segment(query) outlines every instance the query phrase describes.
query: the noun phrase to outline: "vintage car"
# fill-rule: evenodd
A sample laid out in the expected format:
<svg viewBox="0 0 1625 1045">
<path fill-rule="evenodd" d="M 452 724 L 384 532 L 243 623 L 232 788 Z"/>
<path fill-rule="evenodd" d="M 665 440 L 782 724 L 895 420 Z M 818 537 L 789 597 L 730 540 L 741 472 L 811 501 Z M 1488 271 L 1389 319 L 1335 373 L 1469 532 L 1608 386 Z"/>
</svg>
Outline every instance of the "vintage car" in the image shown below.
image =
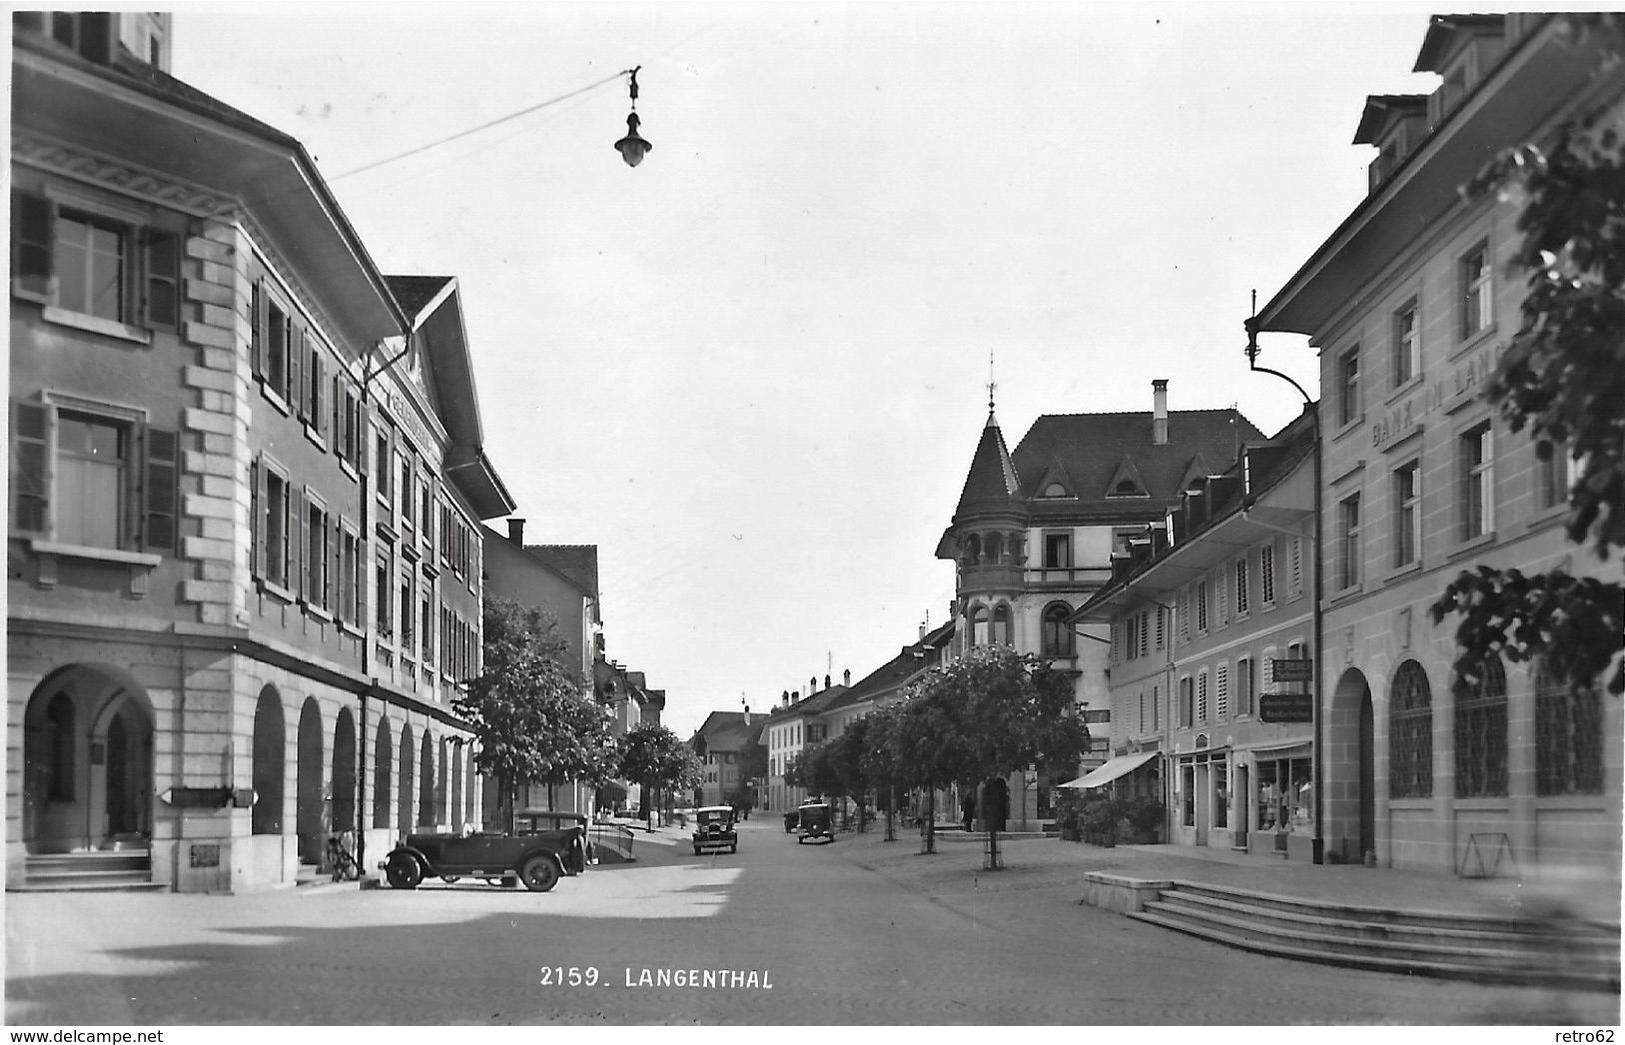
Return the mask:
<svg viewBox="0 0 1625 1045">
<path fill-rule="evenodd" d="M 378 865 L 393 889 L 413 889 L 427 877 L 436 876 L 451 884 L 467 876 L 510 888 L 522 882 L 530 891 L 549 892 L 561 877 L 582 874 L 590 860 L 585 817 L 577 814 L 526 809 L 516 814 L 513 834 L 487 832 L 410 834 Z"/>
<path fill-rule="evenodd" d="M 799 824 L 798 844 L 803 844 L 810 839 L 821 839 L 827 842 L 834 842 L 830 807 L 826 804 L 818 803 L 804 805 L 798 808 Z"/>
<path fill-rule="evenodd" d="M 714 850 L 726 847 L 730 853 L 737 853 L 737 837 L 733 808 L 729 806 L 709 806 L 696 809 L 695 829 L 692 836 L 693 851 L 696 856 L 709 849 Z"/>
</svg>

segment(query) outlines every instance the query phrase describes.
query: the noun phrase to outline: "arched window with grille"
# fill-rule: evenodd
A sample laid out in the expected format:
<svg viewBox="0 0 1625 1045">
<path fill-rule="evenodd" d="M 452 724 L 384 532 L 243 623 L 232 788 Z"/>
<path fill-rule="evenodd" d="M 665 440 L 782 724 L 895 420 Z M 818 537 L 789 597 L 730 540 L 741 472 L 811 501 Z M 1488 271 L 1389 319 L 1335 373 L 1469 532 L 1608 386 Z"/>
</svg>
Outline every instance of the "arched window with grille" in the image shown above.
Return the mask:
<svg viewBox="0 0 1625 1045">
<path fill-rule="evenodd" d="M 1503 796 L 1508 793 L 1507 686 L 1505 673 L 1499 657 L 1492 655 L 1482 663 L 1478 678 L 1459 678 L 1453 688 L 1454 701 L 1455 793 L 1457 797 Z"/>
<path fill-rule="evenodd" d="M 1552 673 L 1541 662 L 1535 676 L 1536 750 L 1536 790 L 1538 795 L 1596 794 L 1603 792 L 1602 753 L 1602 702 L 1600 693 L 1594 685 L 1576 689 Z"/>
<path fill-rule="evenodd" d="M 1073 632 L 1066 620 L 1072 610 L 1066 603 L 1054 603 L 1044 609 L 1042 617 L 1042 650 L 1045 655 L 1056 656 L 1073 656 L 1075 648 Z"/>
<path fill-rule="evenodd" d="M 1432 715 L 1430 687 L 1424 670 L 1416 660 L 1406 660 L 1395 674 L 1390 693 L 1389 728 L 1390 739 L 1389 770 L 1390 798 L 1432 797 Z"/>
</svg>

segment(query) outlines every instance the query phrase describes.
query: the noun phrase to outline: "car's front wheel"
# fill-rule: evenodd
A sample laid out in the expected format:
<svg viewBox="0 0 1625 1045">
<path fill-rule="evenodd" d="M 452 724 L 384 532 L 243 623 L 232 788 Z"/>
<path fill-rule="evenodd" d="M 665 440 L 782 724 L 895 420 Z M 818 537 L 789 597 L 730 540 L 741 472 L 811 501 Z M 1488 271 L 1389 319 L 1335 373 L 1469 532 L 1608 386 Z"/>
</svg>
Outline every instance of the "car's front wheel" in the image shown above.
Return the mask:
<svg viewBox="0 0 1625 1045">
<path fill-rule="evenodd" d="M 559 879 L 558 868 L 550 858 L 544 855 L 536 855 L 527 860 L 520 870 L 520 879 L 529 891 L 544 892 L 552 890 Z"/>
<path fill-rule="evenodd" d="M 408 853 L 402 852 L 390 856 L 386 865 L 386 878 L 393 889 L 413 889 L 422 881 L 423 871 L 417 860 Z"/>
</svg>

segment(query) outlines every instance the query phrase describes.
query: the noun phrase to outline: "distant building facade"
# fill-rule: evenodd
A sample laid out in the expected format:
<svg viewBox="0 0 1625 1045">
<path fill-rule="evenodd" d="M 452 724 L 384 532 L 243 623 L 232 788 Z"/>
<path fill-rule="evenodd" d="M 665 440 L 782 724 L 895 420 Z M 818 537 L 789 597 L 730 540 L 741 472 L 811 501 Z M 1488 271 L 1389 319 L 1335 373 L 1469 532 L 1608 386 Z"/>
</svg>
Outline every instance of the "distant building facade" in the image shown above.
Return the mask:
<svg viewBox="0 0 1625 1045">
<path fill-rule="evenodd" d="M 1129 540 L 1163 517 L 1193 482 L 1230 467 L 1243 443 L 1262 441 L 1262 435 L 1235 410 L 1168 411 L 1166 381 L 1154 381 L 1151 412 L 1041 416 L 1011 454 L 991 408 L 952 520 L 939 542 L 935 555 L 956 563 L 955 644 L 960 651 L 974 645 L 1007 644 L 1075 673 L 1075 700 L 1083 703 L 1094 741 L 1081 766 L 1090 769 L 1105 762 L 1109 747 L 1108 636 L 1099 628 L 1087 628 L 1080 637 L 1068 620 L 1077 608 L 1111 579 L 1113 553 L 1127 550 Z M 1051 788 L 1076 777 L 1080 766 L 1033 767 L 1009 781 L 1011 830 L 1034 830 L 1051 817 Z"/>
</svg>

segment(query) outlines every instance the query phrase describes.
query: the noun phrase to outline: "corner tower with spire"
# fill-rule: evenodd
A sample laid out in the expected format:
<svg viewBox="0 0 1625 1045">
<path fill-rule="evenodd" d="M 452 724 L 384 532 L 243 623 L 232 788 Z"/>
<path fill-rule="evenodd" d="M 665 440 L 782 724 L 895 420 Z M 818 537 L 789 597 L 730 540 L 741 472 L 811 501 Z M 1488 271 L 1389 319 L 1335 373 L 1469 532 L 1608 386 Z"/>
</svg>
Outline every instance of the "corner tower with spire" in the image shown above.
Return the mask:
<svg viewBox="0 0 1625 1045">
<path fill-rule="evenodd" d="M 1065 618 L 1111 578 L 1112 555 L 1127 550 L 1127 541 L 1164 517 L 1196 479 L 1228 468 L 1243 445 L 1264 442 L 1265 436 L 1234 408 L 1169 412 L 1166 380 L 1154 380 L 1151 411 L 1040 416 L 1011 453 L 996 418 L 991 377 L 989 411 L 952 518 L 937 545 L 936 556 L 956 563 L 955 644 L 958 654 L 977 644 L 1007 644 L 1075 672 L 1076 699 L 1086 703 L 1098 747 L 1080 766 L 1039 767 L 1037 782 L 1011 780 L 1011 830 L 1035 830 L 1051 818 L 1050 788 L 1105 760 L 1107 739 L 1109 639 L 1100 629 L 1074 628 Z"/>
</svg>

